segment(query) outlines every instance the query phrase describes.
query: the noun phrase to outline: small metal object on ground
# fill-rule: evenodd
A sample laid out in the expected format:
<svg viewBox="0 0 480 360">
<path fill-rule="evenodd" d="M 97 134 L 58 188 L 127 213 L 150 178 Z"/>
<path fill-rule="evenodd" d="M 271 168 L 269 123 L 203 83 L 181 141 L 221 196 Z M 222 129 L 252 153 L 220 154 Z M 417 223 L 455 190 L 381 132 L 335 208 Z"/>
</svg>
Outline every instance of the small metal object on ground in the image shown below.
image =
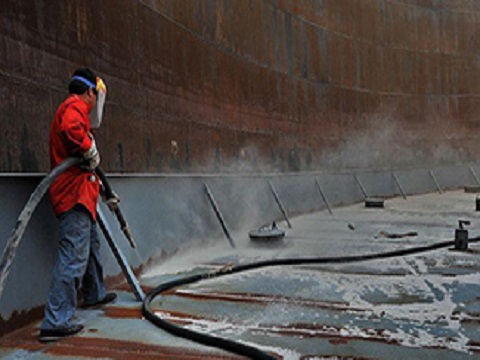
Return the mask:
<svg viewBox="0 0 480 360">
<path fill-rule="evenodd" d="M 469 185 L 464 187 L 464 192 L 467 193 L 480 193 L 480 186 L 476 185 Z"/>
<path fill-rule="evenodd" d="M 400 239 L 408 237 L 414 237 L 418 236 L 418 232 L 414 231 L 405 232 L 401 233 L 394 233 L 386 231 L 380 231 L 377 237 L 376 235 L 375 238 L 382 237 L 392 239 Z"/>
<path fill-rule="evenodd" d="M 467 251 L 468 249 L 468 237 L 469 235 L 468 230 L 464 229 L 464 225 L 470 225 L 470 221 L 464 220 L 459 220 L 458 223 L 459 223 L 459 227 L 455 230 L 455 235 L 454 242 L 455 240 L 454 250 L 461 251 Z"/>
<path fill-rule="evenodd" d="M 252 230 L 248 233 L 251 240 L 261 242 L 267 242 L 278 241 L 283 239 L 285 235 L 285 231 L 282 230 L 277 227 L 274 221 L 271 227 L 266 226 L 260 228 L 257 230 Z"/>
<path fill-rule="evenodd" d="M 370 208 L 383 208 L 384 206 L 384 199 L 382 198 L 375 198 L 371 197 L 373 198 L 366 198 L 365 201 L 365 207 Z"/>
</svg>

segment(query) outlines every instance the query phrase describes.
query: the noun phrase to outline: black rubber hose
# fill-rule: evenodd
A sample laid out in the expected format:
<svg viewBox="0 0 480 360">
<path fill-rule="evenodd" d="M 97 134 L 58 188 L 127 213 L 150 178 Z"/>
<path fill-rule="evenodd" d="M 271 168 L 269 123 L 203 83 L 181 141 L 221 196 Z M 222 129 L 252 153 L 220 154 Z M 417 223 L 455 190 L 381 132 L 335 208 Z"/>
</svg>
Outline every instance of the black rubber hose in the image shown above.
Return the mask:
<svg viewBox="0 0 480 360">
<path fill-rule="evenodd" d="M 174 288 L 198 282 L 206 279 L 210 279 L 265 267 L 295 265 L 318 264 L 336 264 L 349 263 L 406 256 L 450 247 L 455 245 L 455 241 L 451 240 L 428 245 L 386 252 L 361 255 L 338 257 L 284 258 L 286 259 L 274 259 L 236 266 L 229 269 L 189 276 L 162 284 L 157 287 L 148 293 L 143 303 L 142 309 L 144 317 L 158 327 L 174 335 L 188 339 L 208 346 L 220 348 L 229 352 L 248 357 L 257 360 L 275 360 L 277 358 L 258 349 L 227 339 L 201 333 L 173 324 L 156 316 L 151 308 L 151 303 L 155 297 L 166 291 L 170 290 Z M 480 242 L 480 237 L 469 239 L 469 243 Z"/>
<path fill-rule="evenodd" d="M 30 197 L 19 216 L 15 225 L 15 226 L 5 244 L 4 250 L 0 262 L 0 298 L 1 298 L 10 269 L 18 246 L 28 223 L 35 209 L 52 183 L 59 175 L 72 166 L 78 164 L 84 160 L 80 158 L 75 158 L 71 157 L 64 160 L 61 164 L 56 167 L 43 179 L 30 196 Z"/>
<path fill-rule="evenodd" d="M 207 273 L 202 275 L 196 275 L 169 282 L 158 287 L 148 294 L 144 300 L 142 309 L 144 317 L 155 325 L 172 334 L 205 345 L 222 349 L 236 354 L 241 355 L 258 360 L 276 360 L 277 358 L 262 351 L 254 347 L 227 339 L 208 335 L 181 327 L 159 318 L 154 313 L 151 308 L 151 303 L 154 297 L 163 292 L 176 287 L 197 282 L 203 279 L 209 278 Z"/>
</svg>

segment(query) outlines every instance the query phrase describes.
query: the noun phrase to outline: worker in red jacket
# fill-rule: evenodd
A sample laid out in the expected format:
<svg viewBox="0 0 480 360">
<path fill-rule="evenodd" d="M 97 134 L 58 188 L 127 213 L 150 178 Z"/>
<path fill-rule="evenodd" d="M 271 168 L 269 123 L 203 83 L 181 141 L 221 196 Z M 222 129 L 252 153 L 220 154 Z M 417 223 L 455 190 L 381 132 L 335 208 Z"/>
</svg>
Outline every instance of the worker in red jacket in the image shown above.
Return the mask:
<svg viewBox="0 0 480 360">
<path fill-rule="evenodd" d="M 83 325 L 73 322 L 72 318 L 77 306 L 77 290 L 81 285 L 85 307 L 101 305 L 115 301 L 116 293 L 106 293 L 103 278 L 103 270 L 99 250 L 100 245 L 96 224 L 96 210 L 100 187 L 100 182 L 94 171 L 100 161 L 100 157 L 91 128 L 100 126 L 106 94 L 106 87 L 102 79 L 96 77 L 90 69 L 83 68 L 76 70 L 69 84 L 69 96 L 58 108 L 50 129 L 50 154 L 51 168 L 55 167 L 68 157 L 80 157 L 84 159 L 81 165 L 73 166 L 57 177 L 50 189 L 50 196 L 54 211 L 59 220 L 59 249 L 58 258 L 53 271 L 53 276 L 45 312 L 45 317 L 40 328 L 39 341 L 53 341 L 79 333 L 83 329 Z"/>
</svg>

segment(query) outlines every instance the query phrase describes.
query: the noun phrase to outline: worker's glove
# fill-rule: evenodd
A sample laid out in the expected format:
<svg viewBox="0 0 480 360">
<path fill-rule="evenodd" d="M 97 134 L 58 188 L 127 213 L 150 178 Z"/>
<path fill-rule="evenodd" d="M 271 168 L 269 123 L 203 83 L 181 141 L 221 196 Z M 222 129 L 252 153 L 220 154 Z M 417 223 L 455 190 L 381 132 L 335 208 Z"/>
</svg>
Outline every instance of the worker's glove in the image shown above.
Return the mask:
<svg viewBox="0 0 480 360">
<path fill-rule="evenodd" d="M 112 211 L 113 212 L 118 209 L 118 204 L 120 201 L 118 194 L 116 194 L 112 189 L 112 195 L 111 197 L 107 199 L 105 192 L 102 192 L 102 201 L 107 205 L 111 212 Z"/>
<path fill-rule="evenodd" d="M 89 150 L 82 154 L 83 159 L 85 160 L 81 165 L 82 168 L 88 171 L 94 171 L 97 166 L 99 165 L 100 161 L 100 155 L 96 146 L 95 140 L 92 139 L 92 144 Z"/>
</svg>

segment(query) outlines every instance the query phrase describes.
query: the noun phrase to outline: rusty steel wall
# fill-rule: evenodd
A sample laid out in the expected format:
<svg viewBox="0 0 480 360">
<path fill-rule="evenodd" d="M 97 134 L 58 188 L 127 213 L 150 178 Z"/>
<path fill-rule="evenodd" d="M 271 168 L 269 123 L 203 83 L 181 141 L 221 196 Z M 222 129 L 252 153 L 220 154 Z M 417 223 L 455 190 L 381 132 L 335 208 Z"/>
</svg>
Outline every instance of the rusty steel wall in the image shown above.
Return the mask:
<svg viewBox="0 0 480 360">
<path fill-rule="evenodd" d="M 368 168 L 450 164 L 477 160 L 480 148 L 478 110 L 480 87 L 480 2 L 474 0 L 76 0 L 1 0 L 0 5 L 0 108 L 1 125 L 0 172 L 34 172 L 48 170 L 48 130 L 56 108 L 65 97 L 69 77 L 76 67 L 89 66 L 106 79 L 109 92 L 104 125 L 97 135 L 105 170 L 116 172 L 255 171 L 261 169 L 290 171 L 332 168 Z"/>
</svg>

